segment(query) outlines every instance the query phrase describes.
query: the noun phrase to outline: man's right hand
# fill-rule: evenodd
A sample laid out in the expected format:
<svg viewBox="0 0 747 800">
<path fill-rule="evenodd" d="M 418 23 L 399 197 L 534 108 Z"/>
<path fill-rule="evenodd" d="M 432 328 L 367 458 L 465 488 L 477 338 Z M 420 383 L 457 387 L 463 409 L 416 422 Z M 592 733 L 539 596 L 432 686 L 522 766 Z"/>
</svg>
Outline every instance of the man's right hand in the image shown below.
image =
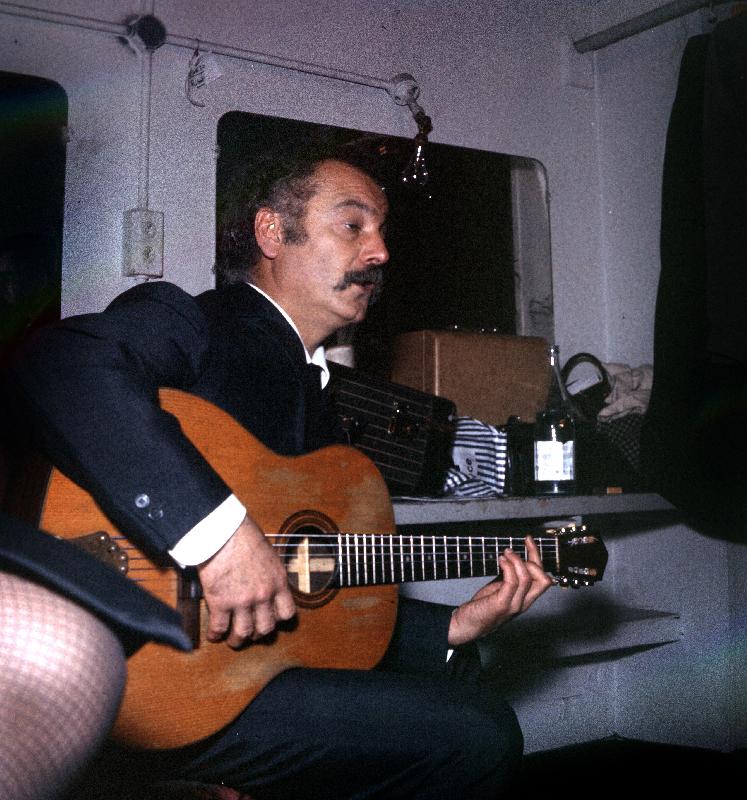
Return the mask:
<svg viewBox="0 0 747 800">
<path fill-rule="evenodd" d="M 295 604 L 289 588 L 286 570 L 261 530 L 247 515 L 237 530 L 217 553 L 197 568 L 209 615 L 207 637 L 211 642 L 225 639 L 231 647 L 238 648 L 248 640 L 255 641 L 271 633 L 279 621 L 291 619 L 295 614 Z"/>
</svg>

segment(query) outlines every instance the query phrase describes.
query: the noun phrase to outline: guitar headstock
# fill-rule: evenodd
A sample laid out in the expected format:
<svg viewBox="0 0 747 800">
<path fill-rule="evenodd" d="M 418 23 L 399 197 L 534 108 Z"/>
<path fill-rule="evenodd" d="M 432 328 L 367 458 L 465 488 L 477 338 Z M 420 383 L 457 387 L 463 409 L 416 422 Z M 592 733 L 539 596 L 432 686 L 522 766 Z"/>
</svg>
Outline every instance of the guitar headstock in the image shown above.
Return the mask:
<svg viewBox="0 0 747 800">
<path fill-rule="evenodd" d="M 602 579 L 608 558 L 607 550 L 599 536 L 584 525 L 573 525 L 547 529 L 544 533 L 556 539 L 556 563 L 552 571 L 558 586 L 577 588 L 583 586 L 589 586 Z"/>
</svg>

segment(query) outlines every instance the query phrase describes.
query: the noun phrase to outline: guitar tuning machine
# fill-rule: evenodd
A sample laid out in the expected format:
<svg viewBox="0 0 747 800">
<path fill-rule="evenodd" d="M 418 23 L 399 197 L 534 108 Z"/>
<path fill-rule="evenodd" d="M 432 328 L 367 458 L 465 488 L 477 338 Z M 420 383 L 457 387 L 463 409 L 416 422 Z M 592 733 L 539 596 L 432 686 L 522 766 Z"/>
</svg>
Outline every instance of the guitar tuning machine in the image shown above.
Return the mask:
<svg viewBox="0 0 747 800">
<path fill-rule="evenodd" d="M 562 588 L 568 588 L 577 589 L 583 586 L 585 587 L 589 587 L 593 585 L 593 581 L 586 579 L 582 579 L 577 577 L 571 578 L 565 576 L 561 577 L 556 576 L 552 578 L 553 584 Z"/>
<path fill-rule="evenodd" d="M 594 577 L 598 574 L 598 570 L 592 567 L 569 567 L 568 571 L 573 573 L 577 575 L 586 575 Z"/>
</svg>

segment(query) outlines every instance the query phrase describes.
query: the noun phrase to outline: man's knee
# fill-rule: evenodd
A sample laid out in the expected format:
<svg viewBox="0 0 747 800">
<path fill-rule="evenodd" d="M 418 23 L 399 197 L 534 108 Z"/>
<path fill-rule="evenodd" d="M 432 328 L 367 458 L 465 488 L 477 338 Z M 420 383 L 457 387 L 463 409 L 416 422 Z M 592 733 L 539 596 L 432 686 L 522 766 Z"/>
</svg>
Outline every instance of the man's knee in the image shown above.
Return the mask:
<svg viewBox="0 0 747 800">
<path fill-rule="evenodd" d="M 452 788 L 459 793 L 452 796 L 473 800 L 480 798 L 494 798 L 511 783 L 519 768 L 523 751 L 523 736 L 513 710 L 506 704 L 493 703 L 489 709 L 467 708 L 460 709 L 451 726 L 445 725 L 438 736 L 433 739 L 432 764 L 438 764 L 434 774 L 434 785 L 438 785 L 447 797 Z"/>
<path fill-rule="evenodd" d="M 473 752 L 479 755 L 482 762 L 482 771 L 487 774 L 506 776 L 518 768 L 523 752 L 523 736 L 515 714 L 509 706 L 504 704 L 500 714 L 492 713 L 480 713 L 481 725 L 475 726 L 472 747 Z"/>
</svg>

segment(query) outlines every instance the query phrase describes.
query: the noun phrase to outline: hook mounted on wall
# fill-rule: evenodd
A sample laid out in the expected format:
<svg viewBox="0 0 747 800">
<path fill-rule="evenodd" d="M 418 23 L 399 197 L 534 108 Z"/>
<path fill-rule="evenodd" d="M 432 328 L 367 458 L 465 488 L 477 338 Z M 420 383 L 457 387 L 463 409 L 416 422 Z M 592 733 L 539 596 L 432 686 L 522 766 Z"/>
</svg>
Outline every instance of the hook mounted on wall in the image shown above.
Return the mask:
<svg viewBox="0 0 747 800">
<path fill-rule="evenodd" d="M 201 51 L 199 40 L 188 63 L 188 70 L 185 82 L 185 93 L 187 98 L 192 105 L 202 109 L 206 104 L 196 99 L 195 93 L 205 88 L 208 83 L 221 77 L 222 73 L 212 53 L 208 51 Z"/>
</svg>

